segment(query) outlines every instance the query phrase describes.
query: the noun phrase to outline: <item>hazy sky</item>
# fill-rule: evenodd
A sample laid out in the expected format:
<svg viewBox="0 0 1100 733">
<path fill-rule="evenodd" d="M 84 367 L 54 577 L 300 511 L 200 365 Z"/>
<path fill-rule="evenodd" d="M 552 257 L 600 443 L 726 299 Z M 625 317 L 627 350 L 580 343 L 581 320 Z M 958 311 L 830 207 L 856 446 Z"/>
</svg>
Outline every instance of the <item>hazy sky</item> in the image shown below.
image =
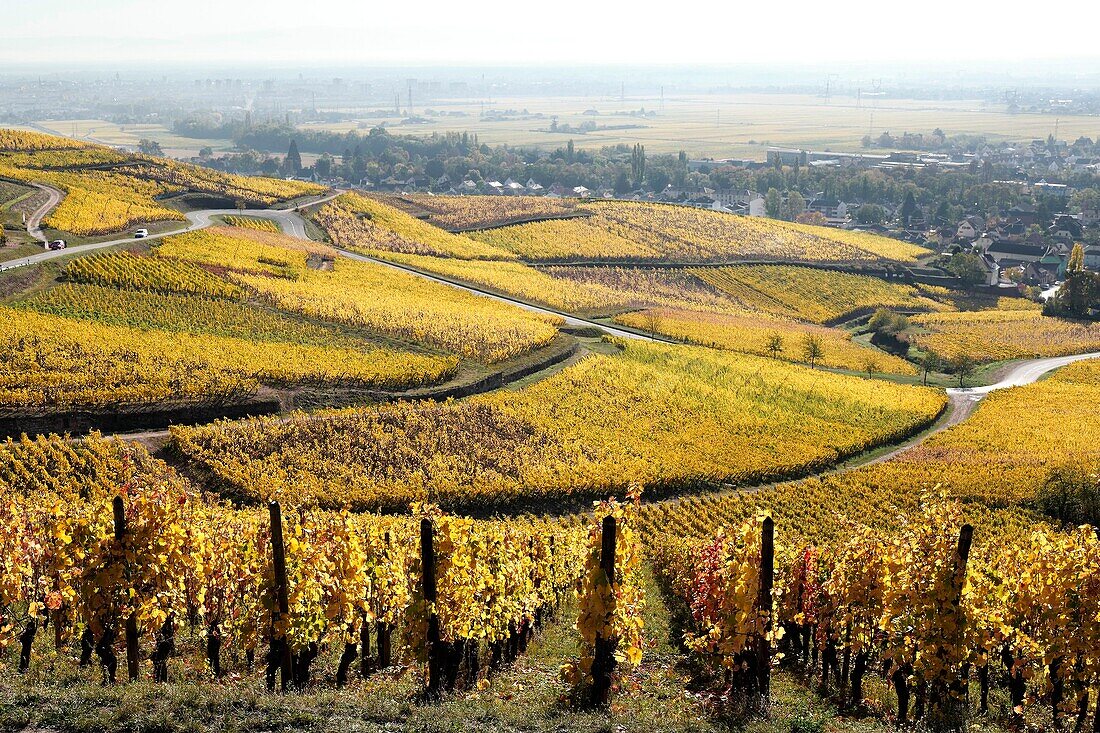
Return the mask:
<svg viewBox="0 0 1100 733">
<path fill-rule="evenodd" d="M 1056 0 L 1041 3 L 934 0 L 912 3 L 855 0 L 756 2 L 741 0 L 558 2 L 551 0 L 415 0 L 411 1 L 330 0 L 4 0 L 0 64 L 76 63 L 102 65 L 139 62 L 152 65 L 190 63 L 394 64 L 518 65 L 609 63 L 799 63 L 915 61 L 1097 57 L 1095 33 L 1100 24 L 1100 2 Z"/>
</svg>

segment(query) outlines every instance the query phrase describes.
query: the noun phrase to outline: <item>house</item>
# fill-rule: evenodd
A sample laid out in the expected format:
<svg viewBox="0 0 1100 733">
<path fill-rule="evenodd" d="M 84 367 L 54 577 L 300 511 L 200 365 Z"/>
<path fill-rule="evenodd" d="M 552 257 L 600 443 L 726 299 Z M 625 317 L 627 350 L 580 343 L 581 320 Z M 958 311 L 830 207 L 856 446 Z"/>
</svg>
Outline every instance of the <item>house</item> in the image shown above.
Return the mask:
<svg viewBox="0 0 1100 733">
<path fill-rule="evenodd" d="M 833 198 L 826 198 L 825 197 L 812 199 L 806 206 L 807 211 L 819 213 L 823 214 L 826 218 L 837 219 L 843 219 L 847 218 L 848 212 L 848 204 Z"/>
<path fill-rule="evenodd" d="M 999 267 L 1004 268 L 1039 261 L 1047 252 L 1047 248 L 1020 242 L 1015 242 L 1008 240 L 996 240 L 984 248 L 984 253 L 995 261 Z"/>
<path fill-rule="evenodd" d="M 587 187 L 581 186 L 577 186 L 572 189 L 572 195 L 581 198 L 586 198 L 590 196 L 592 192 Z"/>
<path fill-rule="evenodd" d="M 764 197 L 757 195 L 757 197 L 749 201 L 747 205 L 747 212 L 749 216 L 758 217 L 766 217 L 766 203 Z"/>
<path fill-rule="evenodd" d="M 1069 190 L 1066 184 L 1049 183 L 1044 180 L 1042 180 L 1032 186 L 1033 193 L 1036 195 L 1047 195 L 1065 199 L 1069 194 Z"/>
<path fill-rule="evenodd" d="M 1000 266 L 989 255 L 982 253 L 979 257 L 979 262 L 986 274 L 986 279 L 985 284 L 993 287 L 998 286 L 1000 274 Z"/>
<path fill-rule="evenodd" d="M 1100 245 L 1089 245 L 1084 247 L 1084 263 L 1086 268 L 1092 270 L 1100 269 Z"/>
<path fill-rule="evenodd" d="M 985 222 L 981 217 L 975 216 L 970 216 L 959 222 L 956 232 L 956 238 L 960 240 L 973 241 L 979 238 L 985 226 Z"/>
<path fill-rule="evenodd" d="M 1047 230 L 1050 235 L 1056 238 L 1066 240 L 1073 240 L 1081 237 L 1083 233 L 1083 228 L 1080 221 L 1070 215 L 1062 214 L 1057 216 L 1052 224 Z"/>
<path fill-rule="evenodd" d="M 1024 225 L 1025 228 L 1034 225 L 1038 223 L 1038 213 L 1034 208 L 1024 205 L 1017 205 L 1009 209 L 1005 212 L 1005 216 L 1009 221 L 1018 222 Z"/>
<path fill-rule="evenodd" d="M 1021 271 L 1021 280 L 1026 284 L 1046 288 L 1054 284 L 1057 280 L 1056 274 L 1046 267 L 1037 262 L 1030 263 L 1023 267 Z"/>
<path fill-rule="evenodd" d="M 544 191 L 544 187 L 531 178 L 526 182 L 525 186 L 528 192 L 535 194 L 538 194 Z"/>
</svg>

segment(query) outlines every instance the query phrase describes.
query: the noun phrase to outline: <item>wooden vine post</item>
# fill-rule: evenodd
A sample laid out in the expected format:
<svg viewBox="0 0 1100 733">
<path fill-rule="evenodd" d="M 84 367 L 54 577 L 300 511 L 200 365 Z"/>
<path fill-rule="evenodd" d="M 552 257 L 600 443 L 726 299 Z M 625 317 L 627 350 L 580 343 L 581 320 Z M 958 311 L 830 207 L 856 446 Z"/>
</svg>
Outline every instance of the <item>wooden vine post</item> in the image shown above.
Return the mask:
<svg viewBox="0 0 1100 733">
<path fill-rule="evenodd" d="M 378 657 L 378 669 L 385 669 L 391 666 L 392 660 L 392 626 L 380 619 L 376 621 L 376 642 Z M 391 537 L 390 532 L 386 531 L 384 535 L 385 560 L 388 564 L 390 560 Z"/>
<path fill-rule="evenodd" d="M 955 626 L 957 638 L 952 641 L 959 644 L 963 643 L 961 631 L 962 625 L 958 621 L 962 614 L 961 606 L 962 590 L 965 583 L 967 565 L 972 544 L 974 527 L 969 524 L 964 524 L 960 530 L 957 547 L 955 572 L 952 579 L 953 587 L 952 607 L 951 612 L 957 617 Z M 963 675 L 957 685 L 952 685 L 956 694 L 954 700 L 961 701 L 968 685 L 967 675 Z"/>
<path fill-rule="evenodd" d="M 771 517 L 765 517 L 762 523 L 760 576 L 758 601 L 759 611 L 763 620 L 763 630 L 757 641 L 758 679 L 758 688 L 766 703 L 770 701 L 771 665 L 772 661 L 771 648 L 773 600 L 772 596 L 774 583 L 774 522 Z"/>
<path fill-rule="evenodd" d="M 615 638 L 604 638 L 598 632 L 595 641 L 594 659 L 591 670 L 593 681 L 591 701 L 593 705 L 604 706 L 608 704 L 616 661 L 614 655 L 617 642 Z M 616 562 L 617 524 L 614 516 L 606 516 L 602 523 L 600 565 L 606 577 L 610 593 L 613 597 L 616 583 L 616 575 L 615 570 Z"/>
<path fill-rule="evenodd" d="M 128 679 L 132 682 L 138 679 L 140 667 L 140 660 L 139 637 L 136 612 L 132 612 L 125 621 L 125 642 Z M 114 535 L 121 552 L 125 540 L 126 530 L 125 508 L 122 496 L 116 496 L 113 501 Z"/>
<path fill-rule="evenodd" d="M 443 680 L 443 651 L 440 636 L 439 619 L 434 607 L 437 600 L 436 565 L 434 546 L 434 529 L 430 519 L 424 517 L 421 522 L 420 534 L 422 582 L 422 590 L 424 601 L 430 608 L 427 625 L 426 648 L 428 667 L 428 679 L 427 692 L 429 697 L 438 697 Z"/>
<path fill-rule="evenodd" d="M 281 670 L 280 681 L 282 691 L 286 691 L 293 678 L 293 662 L 290 645 L 285 633 L 278 639 L 280 621 L 286 623 L 289 619 L 288 585 L 281 513 L 281 507 L 277 501 L 271 501 L 269 507 L 274 577 L 275 612 L 273 618 L 271 659 L 269 659 L 269 673 L 268 684 L 269 688 L 274 688 L 274 679 L 271 674 L 275 663 Z"/>
</svg>

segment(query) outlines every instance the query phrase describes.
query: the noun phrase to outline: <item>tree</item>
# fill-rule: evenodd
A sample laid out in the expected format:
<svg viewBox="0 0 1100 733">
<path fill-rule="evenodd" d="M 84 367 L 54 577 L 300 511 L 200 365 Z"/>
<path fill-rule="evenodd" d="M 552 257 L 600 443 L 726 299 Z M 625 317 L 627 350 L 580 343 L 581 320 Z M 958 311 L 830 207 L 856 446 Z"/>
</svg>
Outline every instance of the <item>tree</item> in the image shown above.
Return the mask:
<svg viewBox="0 0 1100 733">
<path fill-rule="evenodd" d="M 938 355 L 930 351 L 926 351 L 920 361 L 923 372 L 923 384 L 927 387 L 929 373 L 938 370 L 941 366 L 941 361 Z"/>
<path fill-rule="evenodd" d="M 804 337 L 802 343 L 802 358 L 808 363 L 811 368 L 815 368 L 816 362 L 823 357 L 823 349 L 820 338 L 816 335 L 808 332 Z"/>
<path fill-rule="evenodd" d="M 981 284 L 986 281 L 987 273 L 981 262 L 979 256 L 968 252 L 960 252 L 945 260 L 942 265 L 943 269 L 961 279 L 964 284 L 972 285 Z"/>
<path fill-rule="evenodd" d="M 1036 496 L 1036 503 L 1045 514 L 1068 525 L 1075 526 L 1086 523 L 1100 528 L 1100 481 L 1095 474 L 1074 463 L 1068 463 L 1051 469 L 1044 484 L 1040 486 Z"/>
<path fill-rule="evenodd" d="M 1095 211 L 1100 210 L 1100 189 L 1092 187 L 1079 190 L 1071 196 L 1068 209 L 1072 212 Z"/>
<path fill-rule="evenodd" d="M 804 212 L 795 217 L 795 222 L 802 224 L 818 226 L 823 226 L 827 225 L 828 221 L 826 216 L 820 212 L 814 211 L 812 212 Z"/>
<path fill-rule="evenodd" d="M 284 161 L 284 171 L 289 175 L 296 176 L 300 174 L 302 167 L 302 160 L 297 145 L 296 140 L 292 139 L 289 146 L 288 152 Z"/>
<path fill-rule="evenodd" d="M 783 205 L 779 191 L 775 188 L 770 188 L 765 197 L 765 203 L 766 215 L 770 218 L 777 219 L 781 218 Z"/>
<path fill-rule="evenodd" d="M 614 184 L 613 190 L 616 195 L 622 195 L 628 193 L 631 189 L 630 183 L 626 171 L 624 170 L 619 172 Z"/>
<path fill-rule="evenodd" d="M 1054 297 L 1048 300 L 1044 307 L 1044 312 L 1048 315 L 1064 315 L 1082 318 L 1090 317 L 1094 308 L 1100 307 L 1100 273 L 1089 272 L 1085 268 L 1083 245 L 1076 243 L 1071 251 L 1067 264 L 1065 281 Z"/>
<path fill-rule="evenodd" d="M 920 216 L 920 209 L 916 202 L 912 188 L 906 191 L 904 200 L 899 213 L 899 217 L 907 227 L 913 218 Z"/>
<path fill-rule="evenodd" d="M 318 158 L 314 165 L 314 169 L 319 177 L 326 178 L 330 176 L 334 165 L 334 159 L 331 154 L 326 152 Z"/>
<path fill-rule="evenodd" d="M 777 332 L 773 332 L 767 337 L 766 348 L 770 355 L 773 359 L 778 358 L 779 353 L 783 351 L 784 344 L 782 335 Z"/>
<path fill-rule="evenodd" d="M 973 373 L 975 368 L 975 361 L 969 354 L 961 353 L 953 357 L 950 362 L 952 370 L 958 378 L 960 388 L 965 387 L 965 379 Z"/>
<path fill-rule="evenodd" d="M 151 139 L 146 139 L 144 138 L 139 140 L 138 147 L 139 151 L 143 154 L 150 155 L 163 156 L 164 154 L 159 142 Z"/>
<path fill-rule="evenodd" d="M 909 328 L 909 321 L 907 317 L 902 314 L 896 313 L 884 308 L 877 309 L 868 322 L 868 327 L 876 333 L 881 335 L 895 338 Z"/>
<path fill-rule="evenodd" d="M 1072 249 L 1066 267 L 1067 274 L 1075 274 L 1085 271 L 1084 256 L 1084 249 L 1080 243 L 1075 243 Z"/>
<path fill-rule="evenodd" d="M 804 197 L 797 191 L 792 191 L 787 194 L 784 210 L 784 214 L 783 218 L 789 221 L 795 220 L 806 209 L 806 202 Z"/>
<path fill-rule="evenodd" d="M 645 318 L 646 330 L 652 334 L 657 334 L 661 333 L 662 320 L 657 309 L 649 309 L 644 313 Z"/>
<path fill-rule="evenodd" d="M 869 357 L 865 363 L 865 368 L 867 372 L 869 378 L 873 376 L 875 372 L 879 370 L 879 366 L 877 360 L 873 357 Z"/>
<path fill-rule="evenodd" d="M 199 157 L 203 159 L 210 159 L 213 155 L 213 151 L 212 147 L 208 146 L 203 146 L 198 152 Z"/>
<path fill-rule="evenodd" d="M 856 220 L 861 224 L 880 224 L 886 221 L 886 213 L 883 207 L 877 204 L 863 204 L 859 206 L 856 215 Z"/>
</svg>

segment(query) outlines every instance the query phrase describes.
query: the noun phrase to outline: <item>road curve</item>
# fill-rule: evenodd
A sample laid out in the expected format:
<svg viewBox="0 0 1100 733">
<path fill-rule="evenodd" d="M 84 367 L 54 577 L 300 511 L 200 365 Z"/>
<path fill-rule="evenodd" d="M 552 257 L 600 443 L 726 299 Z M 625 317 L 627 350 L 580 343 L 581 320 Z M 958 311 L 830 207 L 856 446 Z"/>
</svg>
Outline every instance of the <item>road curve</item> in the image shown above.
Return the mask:
<svg viewBox="0 0 1100 733">
<path fill-rule="evenodd" d="M 626 339 L 656 342 L 666 342 L 666 340 L 614 327 L 609 325 L 586 319 L 564 312 L 531 304 L 514 298 L 494 293 L 469 285 L 459 283 L 446 278 L 431 274 L 397 263 L 344 250 L 338 248 L 337 253 L 349 259 L 366 262 L 401 271 L 423 278 L 436 283 L 446 285 L 473 294 L 516 306 L 528 311 L 563 319 L 568 326 L 595 328 L 614 336 Z"/>
<path fill-rule="evenodd" d="M 64 196 L 63 192 L 58 189 L 43 184 L 33 183 L 29 185 L 47 193 L 47 201 L 30 215 L 26 222 L 26 230 L 30 236 L 41 242 L 45 242 L 46 238 L 40 227 L 42 221 L 46 214 L 59 204 Z"/>
<path fill-rule="evenodd" d="M 179 229 L 150 235 L 145 240 L 153 240 L 205 228 L 214 224 L 212 217 L 220 215 L 241 215 L 272 220 L 288 235 L 303 239 L 307 238 L 305 222 L 297 213 L 302 208 L 326 202 L 338 196 L 342 192 L 336 192 L 294 207 L 283 209 L 211 209 L 186 212 L 187 225 Z M 48 250 L 41 253 L 0 263 L 0 272 L 47 261 L 68 255 L 79 254 L 135 241 L 132 235 L 130 236 L 82 245 L 72 246 L 62 250 Z M 35 213 L 43 215 L 49 207 L 44 207 Z M 28 221 L 28 233 L 31 225 Z M 53 204 L 59 203 L 60 197 Z M 48 190 L 48 187 L 37 186 Z"/>
</svg>

